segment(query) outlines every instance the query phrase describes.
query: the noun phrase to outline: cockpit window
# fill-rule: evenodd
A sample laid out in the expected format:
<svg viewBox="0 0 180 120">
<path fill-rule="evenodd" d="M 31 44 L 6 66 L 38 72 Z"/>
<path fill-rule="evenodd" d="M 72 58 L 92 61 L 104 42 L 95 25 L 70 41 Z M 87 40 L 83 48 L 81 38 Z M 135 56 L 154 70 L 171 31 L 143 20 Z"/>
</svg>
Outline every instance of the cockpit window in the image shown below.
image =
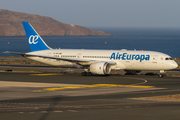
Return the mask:
<svg viewBox="0 0 180 120">
<path fill-rule="evenodd" d="M 174 60 L 171 58 L 165 58 L 165 60 Z"/>
</svg>

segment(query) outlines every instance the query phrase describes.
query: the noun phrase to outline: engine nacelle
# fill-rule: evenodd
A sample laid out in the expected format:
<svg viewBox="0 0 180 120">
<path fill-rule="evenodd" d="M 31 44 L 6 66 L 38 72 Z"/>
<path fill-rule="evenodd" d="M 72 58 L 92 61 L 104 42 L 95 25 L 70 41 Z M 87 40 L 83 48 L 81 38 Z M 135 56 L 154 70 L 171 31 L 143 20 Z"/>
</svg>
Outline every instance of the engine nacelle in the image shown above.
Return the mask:
<svg viewBox="0 0 180 120">
<path fill-rule="evenodd" d="M 90 65 L 90 72 L 93 74 L 98 74 L 102 75 L 109 74 L 111 70 L 111 65 L 107 62 L 96 62 L 98 63 L 94 63 Z"/>
</svg>

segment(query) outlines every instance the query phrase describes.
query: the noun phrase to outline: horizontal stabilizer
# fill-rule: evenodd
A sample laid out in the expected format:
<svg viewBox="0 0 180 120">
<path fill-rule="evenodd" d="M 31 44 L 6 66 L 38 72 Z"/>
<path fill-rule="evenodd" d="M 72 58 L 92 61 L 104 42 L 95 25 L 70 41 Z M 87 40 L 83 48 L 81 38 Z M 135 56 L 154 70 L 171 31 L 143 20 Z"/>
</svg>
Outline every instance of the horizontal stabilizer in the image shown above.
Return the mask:
<svg viewBox="0 0 180 120">
<path fill-rule="evenodd" d="M 14 54 L 23 56 L 27 55 L 25 53 L 21 53 L 13 52 L 5 51 L 7 52 L 2 52 L 5 53 Z"/>
</svg>

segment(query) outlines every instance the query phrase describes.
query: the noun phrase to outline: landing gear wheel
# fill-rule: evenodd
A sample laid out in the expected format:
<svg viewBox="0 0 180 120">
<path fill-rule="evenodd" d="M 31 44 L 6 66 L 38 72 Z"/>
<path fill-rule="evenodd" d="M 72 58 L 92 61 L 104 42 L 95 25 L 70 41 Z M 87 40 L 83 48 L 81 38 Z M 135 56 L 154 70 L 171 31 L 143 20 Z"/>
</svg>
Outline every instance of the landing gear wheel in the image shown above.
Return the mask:
<svg viewBox="0 0 180 120">
<path fill-rule="evenodd" d="M 82 76 L 92 76 L 92 73 L 90 72 L 82 72 Z"/>
<path fill-rule="evenodd" d="M 162 74 L 157 75 L 161 78 L 165 76 Z"/>
<path fill-rule="evenodd" d="M 87 76 L 92 76 L 92 73 L 91 72 L 87 72 Z"/>
<path fill-rule="evenodd" d="M 160 74 L 158 76 L 161 78 L 165 76 L 166 75 L 164 70 L 160 70 Z"/>
<path fill-rule="evenodd" d="M 82 72 L 82 76 L 86 76 L 88 74 L 86 72 Z"/>
</svg>

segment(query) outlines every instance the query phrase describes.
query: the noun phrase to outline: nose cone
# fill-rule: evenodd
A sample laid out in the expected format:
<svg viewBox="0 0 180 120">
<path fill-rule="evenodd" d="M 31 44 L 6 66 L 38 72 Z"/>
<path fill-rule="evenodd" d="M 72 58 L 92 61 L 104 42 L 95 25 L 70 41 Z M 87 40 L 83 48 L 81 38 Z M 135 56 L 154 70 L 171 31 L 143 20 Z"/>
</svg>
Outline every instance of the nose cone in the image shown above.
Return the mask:
<svg viewBox="0 0 180 120">
<path fill-rule="evenodd" d="M 178 67 L 178 64 L 174 61 L 172 65 L 173 70 L 174 69 Z"/>
</svg>

